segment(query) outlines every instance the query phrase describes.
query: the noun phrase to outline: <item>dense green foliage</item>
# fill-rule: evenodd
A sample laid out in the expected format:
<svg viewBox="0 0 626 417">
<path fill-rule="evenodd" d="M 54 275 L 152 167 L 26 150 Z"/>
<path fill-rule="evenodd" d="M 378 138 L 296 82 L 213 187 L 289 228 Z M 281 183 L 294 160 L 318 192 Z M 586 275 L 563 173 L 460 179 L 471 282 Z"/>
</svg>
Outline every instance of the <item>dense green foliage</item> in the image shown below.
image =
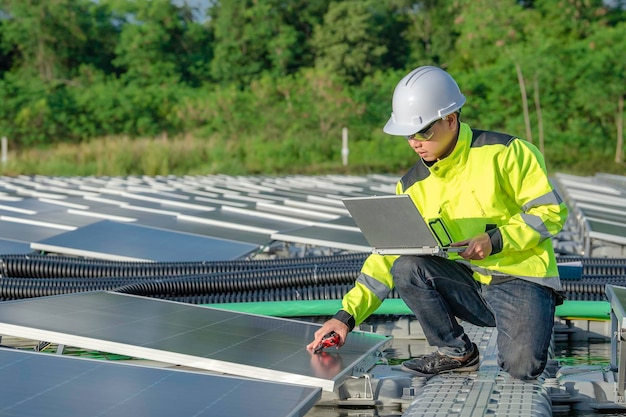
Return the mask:
<svg viewBox="0 0 626 417">
<path fill-rule="evenodd" d="M 623 102 L 626 91 L 626 8 L 623 1 L 581 0 L 249 0 L 207 1 L 206 18 L 183 2 L 166 0 L 0 0 L 0 135 L 10 139 L 10 163 L 2 167 L 4 174 L 98 175 L 214 173 L 257 174 L 344 172 L 401 172 L 416 159 L 404 142 L 384 135 L 381 129 L 390 113 L 391 94 L 396 83 L 408 70 L 421 65 L 438 65 L 451 72 L 468 98 L 461 118 L 477 128 L 504 131 L 528 139 L 542 149 L 550 170 L 589 174 L 597 171 L 623 173 Z M 350 128 L 350 166 L 341 165 L 341 128 Z"/>
</svg>

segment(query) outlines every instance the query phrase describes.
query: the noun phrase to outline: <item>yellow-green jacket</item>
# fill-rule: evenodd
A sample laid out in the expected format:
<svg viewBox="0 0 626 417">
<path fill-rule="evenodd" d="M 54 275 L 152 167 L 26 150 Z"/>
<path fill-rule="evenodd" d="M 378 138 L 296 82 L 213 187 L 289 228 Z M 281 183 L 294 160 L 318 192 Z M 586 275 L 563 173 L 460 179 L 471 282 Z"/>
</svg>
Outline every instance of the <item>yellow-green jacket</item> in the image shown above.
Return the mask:
<svg viewBox="0 0 626 417">
<path fill-rule="evenodd" d="M 448 258 L 464 263 L 472 268 L 475 279 L 485 284 L 495 283 L 500 279 L 514 277 L 532 281 L 559 290 L 561 286 L 551 238 L 561 230 L 567 217 L 567 208 L 549 182 L 543 157 L 535 146 L 523 140 L 504 134 L 470 129 L 467 124 L 461 123 L 458 141 L 452 153 L 447 157 L 428 166 L 422 159 L 397 183 L 396 194 L 409 194 L 427 222 L 441 218 L 449 232 L 452 242 L 468 239 L 485 232 L 490 235 L 493 248 L 492 254 L 483 260 L 467 262 L 457 254 L 450 254 Z M 360 323 L 376 310 L 393 287 L 393 279 L 389 270 L 397 256 L 373 255 L 367 258 L 353 289 L 344 296 L 341 310 L 335 317 L 352 327 Z"/>
</svg>

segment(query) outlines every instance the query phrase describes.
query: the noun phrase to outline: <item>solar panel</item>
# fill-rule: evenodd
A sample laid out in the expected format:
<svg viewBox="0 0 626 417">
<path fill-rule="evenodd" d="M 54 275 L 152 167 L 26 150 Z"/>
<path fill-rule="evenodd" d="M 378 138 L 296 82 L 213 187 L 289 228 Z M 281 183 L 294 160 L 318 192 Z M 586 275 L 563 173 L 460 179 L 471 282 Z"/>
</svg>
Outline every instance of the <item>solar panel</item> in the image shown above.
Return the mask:
<svg viewBox="0 0 626 417">
<path fill-rule="evenodd" d="M 0 383 L 3 387 L 0 399 L 0 416 L 23 417 L 83 416 L 126 417 L 149 416 L 153 417 L 174 416 L 272 417 L 302 415 L 312 408 L 321 396 L 321 390 L 317 388 L 274 383 L 203 373 L 134 365 L 40 353 L 0 349 Z"/>
<path fill-rule="evenodd" d="M 9 240 L 3 239 L 0 238 L 0 254 L 23 254 L 32 253 L 29 243 Z"/>
<path fill-rule="evenodd" d="M 73 231 L 54 236 L 31 244 L 31 249 L 63 254 L 89 257 L 99 259 L 139 261 L 206 261 L 238 259 L 258 249 L 257 245 L 204 236 L 174 232 L 169 230 L 103 220 Z"/>
<path fill-rule="evenodd" d="M 372 367 L 379 358 L 379 353 L 391 340 L 386 336 L 364 332 L 352 332 L 342 350 L 332 350 L 314 355 L 305 348 L 320 325 L 298 321 L 229 311 L 175 302 L 107 292 L 88 292 L 75 294 L 0 302 L 0 334 L 8 335 L 148 359 L 241 376 L 273 381 L 313 386 L 332 391 L 347 378 L 361 375 Z"/>
<path fill-rule="evenodd" d="M 255 216 L 234 211 L 224 210 L 217 210 L 213 212 L 200 212 L 193 214 L 179 215 L 178 218 L 187 221 L 207 224 L 234 229 L 248 230 L 267 234 L 269 241 L 269 235 L 281 229 L 294 227 L 294 223 Z"/>
<path fill-rule="evenodd" d="M 326 227 L 322 227 L 315 225 L 272 234 L 271 238 L 280 241 L 312 245 L 352 251 L 365 252 L 371 252 L 372 249 L 360 230 L 353 230 L 337 229 Z"/>
<path fill-rule="evenodd" d="M 14 216 L 0 216 L 0 238 L 25 242 L 34 242 L 45 239 L 67 232 L 69 230 L 67 229 L 60 228 L 55 225 L 40 223 L 26 223 L 21 219 L 17 218 Z"/>
</svg>

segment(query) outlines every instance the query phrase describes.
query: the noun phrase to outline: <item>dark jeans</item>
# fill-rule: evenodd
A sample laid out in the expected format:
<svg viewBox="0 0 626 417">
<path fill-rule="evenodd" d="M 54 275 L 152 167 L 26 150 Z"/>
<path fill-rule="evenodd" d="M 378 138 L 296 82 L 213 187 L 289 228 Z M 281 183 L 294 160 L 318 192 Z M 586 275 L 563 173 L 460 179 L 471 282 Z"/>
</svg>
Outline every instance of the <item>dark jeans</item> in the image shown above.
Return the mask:
<svg viewBox="0 0 626 417">
<path fill-rule="evenodd" d="M 525 380 L 538 378 L 545 368 L 554 324 L 555 294 L 552 289 L 527 281 L 515 279 L 492 285 L 483 285 L 473 279 L 471 270 L 463 264 L 436 256 L 401 256 L 395 262 L 392 269 L 395 285 L 399 294 L 418 319 L 430 345 L 438 348 L 439 352 L 446 355 L 460 357 L 471 349 L 471 342 L 456 318 L 481 326 L 497 327 L 498 362 L 501 368 L 516 378 Z"/>
</svg>

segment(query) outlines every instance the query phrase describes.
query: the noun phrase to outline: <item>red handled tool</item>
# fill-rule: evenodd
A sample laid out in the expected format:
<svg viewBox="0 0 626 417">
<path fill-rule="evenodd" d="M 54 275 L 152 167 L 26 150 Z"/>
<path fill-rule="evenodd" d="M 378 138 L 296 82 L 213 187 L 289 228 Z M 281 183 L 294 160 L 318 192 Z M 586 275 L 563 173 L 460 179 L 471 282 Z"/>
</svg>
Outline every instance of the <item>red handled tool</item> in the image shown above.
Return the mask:
<svg viewBox="0 0 626 417">
<path fill-rule="evenodd" d="M 324 336 L 324 337 L 318 346 L 315 348 L 314 353 L 320 353 L 325 348 L 338 345 L 340 341 L 340 335 L 333 331 Z"/>
</svg>

